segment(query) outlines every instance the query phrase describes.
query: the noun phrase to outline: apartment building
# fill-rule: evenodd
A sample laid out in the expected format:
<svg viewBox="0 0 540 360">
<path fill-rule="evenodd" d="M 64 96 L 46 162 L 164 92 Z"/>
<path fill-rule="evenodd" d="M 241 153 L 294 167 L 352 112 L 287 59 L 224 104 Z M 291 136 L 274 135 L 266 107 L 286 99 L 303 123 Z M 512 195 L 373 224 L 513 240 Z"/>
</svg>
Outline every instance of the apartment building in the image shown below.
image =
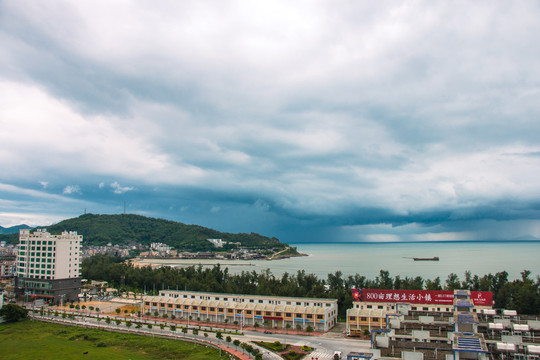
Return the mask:
<svg viewBox="0 0 540 360">
<path fill-rule="evenodd" d="M 190 319 L 222 323 L 236 323 L 245 326 L 253 326 L 257 324 L 261 326 L 296 329 L 299 325 L 301 329 L 307 329 L 309 325 L 313 330 L 326 332 L 336 325 L 338 308 L 336 299 L 297 298 L 286 297 L 196 292 L 188 291 L 162 290 L 158 296 L 144 296 L 143 301 L 143 312 L 157 313 L 161 316 L 165 313 L 169 316 L 173 315 L 178 318 Z"/>
<path fill-rule="evenodd" d="M 58 235 L 52 235 L 44 229 L 38 229 L 32 233 L 26 230 L 20 230 L 18 252 L 16 261 L 15 290 L 17 295 L 29 298 L 40 298 L 56 302 L 78 300 L 81 286 L 81 256 L 82 236 L 74 232 L 65 231 Z"/>
</svg>

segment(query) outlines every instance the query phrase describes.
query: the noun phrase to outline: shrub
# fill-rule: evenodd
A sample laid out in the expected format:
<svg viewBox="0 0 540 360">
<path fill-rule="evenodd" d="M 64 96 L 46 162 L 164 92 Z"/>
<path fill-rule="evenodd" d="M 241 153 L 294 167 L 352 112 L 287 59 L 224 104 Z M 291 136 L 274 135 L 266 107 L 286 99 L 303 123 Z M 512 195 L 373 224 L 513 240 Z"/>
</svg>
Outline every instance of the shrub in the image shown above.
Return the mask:
<svg viewBox="0 0 540 360">
<path fill-rule="evenodd" d="M 308 325 L 306 329 L 306 332 L 311 333 L 309 332 L 313 332 L 313 327 L 310 325 Z"/>
<path fill-rule="evenodd" d="M 147 328 L 150 329 L 152 329 L 152 324 L 147 324 Z"/>
<path fill-rule="evenodd" d="M 101 348 L 102 347 L 106 347 L 107 345 L 105 343 L 101 342 L 97 344 L 96 347 L 100 347 Z"/>
<path fill-rule="evenodd" d="M 26 318 L 28 313 L 28 310 L 22 307 L 15 304 L 5 304 L 0 310 L 0 316 L 2 316 L 6 322 L 16 322 L 20 320 L 22 320 Z"/>
</svg>

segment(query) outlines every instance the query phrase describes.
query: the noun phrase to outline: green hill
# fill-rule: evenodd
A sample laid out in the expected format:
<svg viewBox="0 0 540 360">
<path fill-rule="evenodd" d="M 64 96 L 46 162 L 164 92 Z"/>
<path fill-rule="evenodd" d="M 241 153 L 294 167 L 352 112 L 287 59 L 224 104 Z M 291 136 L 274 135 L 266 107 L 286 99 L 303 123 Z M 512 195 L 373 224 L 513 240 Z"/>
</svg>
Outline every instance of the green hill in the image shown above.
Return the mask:
<svg viewBox="0 0 540 360">
<path fill-rule="evenodd" d="M 148 245 L 154 242 L 161 242 L 183 251 L 215 251 L 214 246 L 206 239 L 221 239 L 227 242 L 239 242 L 243 248 L 276 249 L 285 249 L 288 245 L 280 242 L 277 238 L 270 238 L 254 233 L 240 233 L 236 234 L 223 232 L 196 225 L 187 225 L 182 223 L 130 214 L 112 215 L 102 215 L 86 214 L 75 218 L 64 220 L 54 225 L 46 227 L 51 234 L 59 234 L 63 231 L 77 231 L 83 238 L 83 245 L 105 245 L 109 243 L 121 245 L 125 244 L 138 243 Z M 13 244 L 14 237 L 0 236 L 0 240 L 7 240 Z"/>
</svg>

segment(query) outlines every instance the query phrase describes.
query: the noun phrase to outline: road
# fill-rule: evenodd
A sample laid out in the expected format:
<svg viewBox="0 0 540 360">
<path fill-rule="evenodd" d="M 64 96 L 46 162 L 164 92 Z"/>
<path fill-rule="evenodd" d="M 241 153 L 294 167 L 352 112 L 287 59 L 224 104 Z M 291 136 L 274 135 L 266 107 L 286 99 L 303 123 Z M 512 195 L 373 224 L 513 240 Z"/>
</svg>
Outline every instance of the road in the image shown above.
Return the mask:
<svg viewBox="0 0 540 360">
<path fill-rule="evenodd" d="M 335 351 L 341 351 L 344 355 L 352 351 L 361 352 L 368 352 L 370 345 L 369 341 L 342 338 L 319 336 L 309 336 L 285 334 L 269 334 L 253 331 L 244 331 L 244 335 L 224 334 L 222 340 L 216 338 L 216 331 L 232 331 L 231 329 L 212 327 L 212 333 L 207 326 L 202 325 L 197 336 L 192 333 L 192 329 L 198 329 L 198 325 L 190 325 L 188 333 L 184 334 L 180 328 L 185 325 L 171 322 L 140 319 L 127 317 L 133 324 L 129 329 L 123 321 L 120 325 L 115 324 L 116 317 L 110 315 L 111 321 L 107 324 L 103 315 L 98 322 L 97 315 L 80 312 L 74 312 L 75 318 L 50 315 L 29 312 L 31 316 L 38 319 L 89 327 L 106 329 L 112 331 L 118 331 L 142 334 L 152 336 L 161 336 L 203 342 L 208 342 L 220 346 L 225 346 L 247 354 L 242 348 L 234 346 L 232 342 L 237 338 L 240 342 L 249 343 L 255 341 L 265 341 L 272 342 L 279 341 L 283 343 L 300 346 L 306 345 L 316 349 L 304 359 L 331 360 Z M 252 346 L 259 349 L 265 360 L 280 360 L 280 356 L 251 343 Z M 226 336 L 232 336 L 231 344 L 225 341 Z M 135 322 L 146 323 L 139 328 L 136 328 Z M 171 325 L 176 326 L 176 331 L 169 330 Z M 148 323 L 153 325 L 151 329 L 147 328 Z M 160 329 L 160 324 L 164 324 L 164 329 Z M 209 337 L 203 337 L 206 331 Z M 125 320 L 124 316 L 117 319 Z"/>
</svg>

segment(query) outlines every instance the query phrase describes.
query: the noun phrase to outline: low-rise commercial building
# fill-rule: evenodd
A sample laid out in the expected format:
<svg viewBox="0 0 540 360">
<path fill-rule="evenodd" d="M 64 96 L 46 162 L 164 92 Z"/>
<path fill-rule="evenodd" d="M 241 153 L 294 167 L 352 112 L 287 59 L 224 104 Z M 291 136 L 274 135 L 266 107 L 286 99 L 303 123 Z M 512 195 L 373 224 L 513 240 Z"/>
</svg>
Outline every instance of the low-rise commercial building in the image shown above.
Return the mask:
<svg viewBox="0 0 540 360">
<path fill-rule="evenodd" d="M 357 336 L 375 329 L 387 328 L 391 319 L 401 315 L 406 315 L 411 319 L 418 319 L 423 316 L 432 316 L 436 320 L 447 322 L 449 317 L 453 317 L 455 309 L 454 301 L 455 295 L 453 291 L 394 290 L 370 289 L 355 290 L 353 294 L 353 307 L 347 310 L 347 334 L 351 336 Z M 491 292 L 471 292 L 471 300 L 458 309 L 475 312 L 480 312 L 486 309 L 491 309 L 493 301 Z"/>
<path fill-rule="evenodd" d="M 185 319 L 199 319 L 203 321 L 222 323 L 236 323 L 246 326 L 268 326 L 274 328 L 295 328 L 307 329 L 309 325 L 314 331 L 327 331 L 336 325 L 338 311 L 337 300 L 333 299 L 299 298 L 255 295 L 246 295 L 214 293 L 167 290 L 161 290 L 158 296 L 144 296 L 143 301 L 143 311 L 152 314 L 156 312 L 161 316 L 165 314 Z"/>
</svg>

